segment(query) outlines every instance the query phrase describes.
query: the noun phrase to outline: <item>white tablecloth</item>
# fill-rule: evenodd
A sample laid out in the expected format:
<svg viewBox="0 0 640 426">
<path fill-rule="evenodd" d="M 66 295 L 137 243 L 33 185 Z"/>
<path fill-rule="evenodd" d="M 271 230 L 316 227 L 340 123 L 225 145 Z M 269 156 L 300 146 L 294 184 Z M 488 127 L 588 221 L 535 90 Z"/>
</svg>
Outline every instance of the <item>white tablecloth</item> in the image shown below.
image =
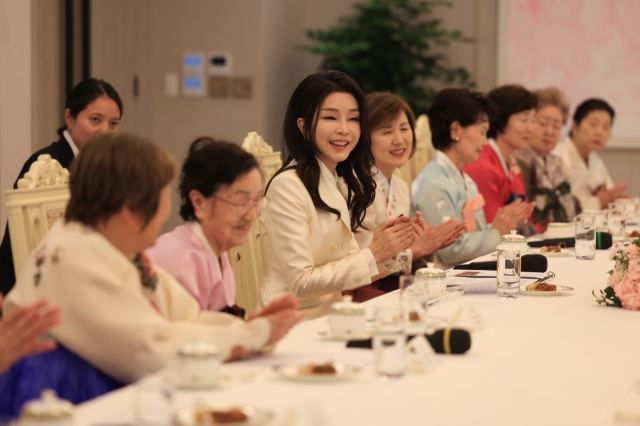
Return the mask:
<svg viewBox="0 0 640 426">
<path fill-rule="evenodd" d="M 201 392 L 177 391 L 174 400 L 176 406 L 186 405 L 199 396 L 215 404 L 250 404 L 274 410 L 277 417 L 273 423 L 277 425 L 293 410 L 304 413 L 319 411 L 326 425 L 612 425 L 614 413 L 624 393 L 640 376 L 640 312 L 598 306 L 590 291 L 604 288 L 613 263 L 607 259 L 608 252 L 599 251 L 595 261 L 578 261 L 571 257 L 549 259 L 549 269 L 556 273 L 555 283 L 576 288 L 572 294 L 555 297 L 521 297 L 516 300 L 502 300 L 493 295 L 468 295 L 430 308 L 430 315 L 448 317 L 461 305 L 473 305 L 484 317 L 486 328 L 473 334 L 471 351 L 464 355 L 438 355 L 439 364 L 427 374 L 410 374 L 399 380 L 383 382 L 374 377 L 371 366 L 353 380 L 336 383 L 311 384 L 286 381 L 278 378 L 266 369 L 246 381 L 236 381 L 224 388 Z M 328 328 L 327 318 L 322 318 L 298 325 L 279 345 L 273 357 L 293 357 L 297 354 L 320 353 L 336 357 L 356 351 L 359 356 L 364 350 L 344 349 L 345 343 L 324 340 L 317 333 Z M 131 423 L 133 416 L 133 387 L 128 387 L 78 406 L 75 423 L 82 426 Z M 368 311 L 375 306 L 398 303 L 398 294 L 389 294 L 366 303 Z M 247 364 L 228 367 L 229 371 L 250 369 Z M 368 350 L 364 358 L 372 356 Z"/>
</svg>

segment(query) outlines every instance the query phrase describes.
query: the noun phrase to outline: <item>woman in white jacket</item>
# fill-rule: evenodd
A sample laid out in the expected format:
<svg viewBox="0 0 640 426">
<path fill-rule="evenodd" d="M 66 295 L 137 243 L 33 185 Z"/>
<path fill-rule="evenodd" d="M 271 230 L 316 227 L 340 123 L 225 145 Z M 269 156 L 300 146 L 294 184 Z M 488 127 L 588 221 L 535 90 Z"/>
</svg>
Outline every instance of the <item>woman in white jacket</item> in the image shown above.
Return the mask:
<svg viewBox="0 0 640 426">
<path fill-rule="evenodd" d="M 360 250 L 352 232 L 362 225 L 367 207 L 374 201 L 375 185 L 371 172 L 373 162 L 364 94 L 355 81 L 345 74 L 337 71 L 327 71 L 308 76 L 298 85 L 289 102 L 283 126 L 284 166 L 273 178 L 267 187 L 266 194 L 270 200 L 260 218 L 260 229 L 265 277 L 261 290 L 261 303 L 265 304 L 277 297 L 291 292 L 299 301 L 301 308 L 321 307 L 310 316 L 322 315 L 330 304 L 340 299 L 341 291 L 350 290 L 370 284 L 373 277 L 387 275 L 400 270 L 394 256 L 414 242 L 414 223 L 407 217 L 385 221 L 375 232 L 368 248 Z"/>
</svg>

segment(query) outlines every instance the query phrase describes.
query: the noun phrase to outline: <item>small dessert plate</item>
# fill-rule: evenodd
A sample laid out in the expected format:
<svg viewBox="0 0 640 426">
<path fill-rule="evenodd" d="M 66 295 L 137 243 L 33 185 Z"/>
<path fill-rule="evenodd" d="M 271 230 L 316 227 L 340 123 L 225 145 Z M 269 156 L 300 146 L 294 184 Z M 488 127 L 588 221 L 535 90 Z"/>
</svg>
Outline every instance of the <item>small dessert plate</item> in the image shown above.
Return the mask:
<svg viewBox="0 0 640 426">
<path fill-rule="evenodd" d="M 528 253 L 535 254 L 541 254 L 547 257 L 566 257 L 575 256 L 575 249 L 573 248 L 563 248 L 562 247 L 561 252 L 542 252 L 541 253 L 540 248 L 530 248 Z"/>
<path fill-rule="evenodd" d="M 346 380 L 355 378 L 360 372 L 362 368 L 347 365 L 340 363 L 329 363 L 335 371 L 330 373 L 314 373 L 313 370 L 314 364 L 295 365 L 289 365 L 274 367 L 275 373 L 279 376 L 286 379 L 298 381 L 315 382 L 330 382 Z"/>
<path fill-rule="evenodd" d="M 196 404 L 191 406 L 182 408 L 177 411 L 174 417 L 174 423 L 179 426 L 204 426 L 224 424 L 231 425 L 261 426 L 267 424 L 275 417 L 273 412 L 262 408 L 246 405 L 229 406 L 225 407 L 211 406 L 204 404 Z M 213 411 L 224 413 L 232 410 L 238 411 L 245 416 L 241 420 L 235 421 L 231 420 L 215 421 L 212 415 Z"/>
<path fill-rule="evenodd" d="M 566 286 L 556 285 L 556 291 L 535 291 L 527 290 L 525 285 L 520 287 L 520 291 L 521 295 L 532 296 L 539 296 L 543 297 L 558 296 L 563 294 L 567 294 L 575 290 L 571 287 Z"/>
</svg>

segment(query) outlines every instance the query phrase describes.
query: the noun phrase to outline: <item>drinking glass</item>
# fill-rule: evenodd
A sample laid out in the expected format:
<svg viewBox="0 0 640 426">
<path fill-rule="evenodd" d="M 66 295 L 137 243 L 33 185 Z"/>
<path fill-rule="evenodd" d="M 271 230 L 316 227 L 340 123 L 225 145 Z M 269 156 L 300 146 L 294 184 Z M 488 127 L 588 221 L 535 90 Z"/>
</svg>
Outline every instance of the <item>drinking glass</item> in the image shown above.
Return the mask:
<svg viewBox="0 0 640 426">
<path fill-rule="evenodd" d="M 595 215 L 581 214 L 575 217 L 575 248 L 576 258 L 580 260 L 592 260 L 595 258 L 596 248 L 596 241 L 597 219 Z"/>
<path fill-rule="evenodd" d="M 398 378 L 403 376 L 405 371 L 405 351 L 406 339 L 401 309 L 397 307 L 378 307 L 375 311 L 375 331 L 373 339 L 374 357 L 374 364 L 375 370 L 378 376 L 384 378 Z"/>
<path fill-rule="evenodd" d="M 636 239 L 640 236 L 640 197 L 635 197 L 627 200 L 625 207 L 626 207 L 626 216 L 625 214 L 626 222 L 626 237 Z"/>
<path fill-rule="evenodd" d="M 520 293 L 521 259 L 521 249 L 515 245 L 506 244 L 502 244 L 497 247 L 497 287 L 496 294 L 499 298 L 506 299 L 515 299 L 519 297 Z"/>
<path fill-rule="evenodd" d="M 616 201 L 612 203 L 609 203 L 608 216 L 607 221 L 609 232 L 612 236 L 613 242 L 622 242 L 625 240 L 626 224 L 626 203 Z"/>
<path fill-rule="evenodd" d="M 168 426 L 171 422 L 171 411 L 173 387 L 173 377 L 169 370 L 161 370 L 165 366 L 154 354 L 146 353 L 139 353 L 135 355 L 134 416 L 139 424 L 153 426 Z"/>
<path fill-rule="evenodd" d="M 399 285 L 402 314 L 406 332 L 410 334 L 424 333 L 427 329 L 428 288 L 426 279 L 418 279 L 413 275 L 401 275 L 399 278 Z"/>
</svg>

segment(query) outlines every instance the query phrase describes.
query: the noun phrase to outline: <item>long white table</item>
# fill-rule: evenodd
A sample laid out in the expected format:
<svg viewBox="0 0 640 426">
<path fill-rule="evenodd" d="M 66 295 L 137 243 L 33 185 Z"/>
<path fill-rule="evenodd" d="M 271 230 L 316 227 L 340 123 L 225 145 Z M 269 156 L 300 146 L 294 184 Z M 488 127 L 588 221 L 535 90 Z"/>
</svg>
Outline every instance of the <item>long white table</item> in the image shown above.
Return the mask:
<svg viewBox="0 0 640 426">
<path fill-rule="evenodd" d="M 279 425 L 296 410 L 300 413 L 318 412 L 322 421 L 317 424 L 339 425 L 612 425 L 614 413 L 627 389 L 640 377 L 640 313 L 597 305 L 590 291 L 606 287 L 607 271 L 613 266 L 606 251 L 599 251 L 594 261 L 579 261 L 571 257 L 549 259 L 549 269 L 556 273 L 555 283 L 575 287 L 573 294 L 556 297 L 521 297 L 516 300 L 502 300 L 493 295 L 469 295 L 430 307 L 430 315 L 448 317 L 461 305 L 473 305 L 483 316 L 487 327 L 473 334 L 471 351 L 464 355 L 439 355 L 439 364 L 427 374 L 409 374 L 399 380 L 383 382 L 375 377 L 371 365 L 355 379 L 341 382 L 316 384 L 293 382 L 280 379 L 266 368 L 251 378 L 245 381 L 236 381 L 227 387 L 206 391 L 177 391 L 174 400 L 176 406 L 187 405 L 198 396 L 214 404 L 250 404 L 270 409 L 277 413 L 273 425 Z M 80 426 L 128 424 L 133 421 L 133 388 L 130 386 L 81 405 L 77 409 L 75 423 Z M 273 357 L 285 357 L 306 353 L 322 353 L 339 357 L 358 349 L 344 349 L 345 343 L 325 340 L 317 333 L 328 328 L 327 318 L 321 318 L 298 325 L 279 345 Z M 389 294 L 366 303 L 368 311 L 376 306 L 398 303 L 398 294 Z M 229 371 L 244 369 L 241 364 L 229 367 Z"/>
</svg>

